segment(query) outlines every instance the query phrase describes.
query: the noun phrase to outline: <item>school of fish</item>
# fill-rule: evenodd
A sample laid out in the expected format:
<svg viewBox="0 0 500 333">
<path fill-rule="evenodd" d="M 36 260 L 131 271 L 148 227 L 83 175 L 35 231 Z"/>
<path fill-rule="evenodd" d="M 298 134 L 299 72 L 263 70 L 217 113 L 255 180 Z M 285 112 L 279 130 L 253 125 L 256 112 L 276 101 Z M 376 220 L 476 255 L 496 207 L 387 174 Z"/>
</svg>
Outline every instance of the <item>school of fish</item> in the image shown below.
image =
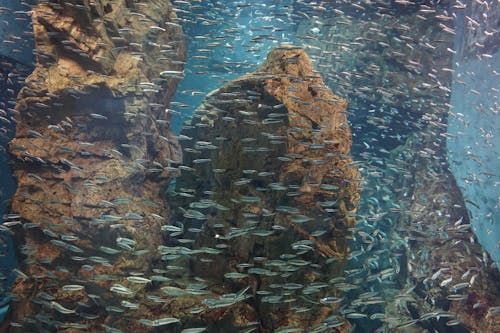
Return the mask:
<svg viewBox="0 0 500 333">
<path fill-rule="evenodd" d="M 464 118 L 449 104 L 457 57 L 492 60 L 500 32 L 491 19 L 499 16 L 500 4 L 497 0 L 409 1 L 405 0 L 319 1 L 298 0 L 256 1 L 189 0 L 93 1 L 37 1 L 20 14 L 1 7 L 1 13 L 32 16 L 35 22 L 26 35 L 35 35 L 36 65 L 32 75 L 26 66 L 4 60 L 1 76 L 6 98 L 0 109 L 0 136 L 19 186 L 0 224 L 2 257 L 12 256 L 12 242 L 19 265 L 0 270 L 1 332 L 415 332 L 500 332 L 500 292 L 498 266 L 478 242 L 467 207 L 481 204 L 463 196 L 446 160 L 446 142 L 461 134 L 447 132 L 448 117 Z M 461 16 L 468 36 L 459 50 L 454 47 Z M 498 185 L 497 174 L 484 174 L 477 177 Z M 482 131 L 481 140 L 493 140 L 495 132 Z M 483 165 L 480 161 L 469 148 L 466 155 Z M 16 43 L 20 36 L 12 36 L 5 43 Z M 498 114 L 498 104 L 485 112 Z M 500 76 L 498 68 L 490 69 L 493 76 Z M 481 94 L 471 85 L 469 94 Z"/>
</svg>

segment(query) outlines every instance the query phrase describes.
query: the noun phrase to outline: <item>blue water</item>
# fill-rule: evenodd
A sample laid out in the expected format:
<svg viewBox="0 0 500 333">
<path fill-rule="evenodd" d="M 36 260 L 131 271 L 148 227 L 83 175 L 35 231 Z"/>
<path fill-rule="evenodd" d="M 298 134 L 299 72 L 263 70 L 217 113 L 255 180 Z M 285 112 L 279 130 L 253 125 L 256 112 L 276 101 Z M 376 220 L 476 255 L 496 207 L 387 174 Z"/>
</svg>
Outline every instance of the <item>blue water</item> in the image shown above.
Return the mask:
<svg viewBox="0 0 500 333">
<path fill-rule="evenodd" d="M 3 126 L 3 131 L 0 137 L 0 168 L 2 171 L 0 174 L 0 223 L 3 223 L 4 219 L 3 216 L 8 213 L 10 199 L 14 194 L 16 187 L 16 182 L 12 175 L 9 163 L 9 157 L 6 150 L 8 142 L 13 136 L 15 131 L 15 122 Z M 9 290 L 14 278 L 12 271 L 16 266 L 13 242 L 11 235 L 7 231 L 0 230 L 0 321 L 8 306 L 5 300 L 5 293 Z M 8 110 L 12 105 L 7 102 L 14 100 L 21 86 L 15 81 L 6 81 L 0 81 L 0 91 L 4 93 L 0 97 L 0 104 Z M 3 62 L 9 62 L 4 57 Z"/>
<path fill-rule="evenodd" d="M 14 106 L 17 94 L 22 86 L 24 77 L 31 72 L 34 65 L 34 58 L 33 54 L 34 44 L 31 19 L 28 13 L 31 8 L 33 0 L 22 1 L 0 0 L 0 5 L 3 9 L 0 13 L 0 39 L 4 42 L 0 43 L 0 57 L 2 76 L 0 80 L 0 108 L 6 113 L 4 118 L 11 120 L 8 122 L 4 121 L 0 122 L 0 225 L 4 221 L 3 217 L 8 211 L 9 201 L 16 189 L 16 183 L 12 175 L 9 164 L 9 157 L 6 150 L 8 142 L 14 136 L 15 124 L 11 110 Z M 13 241 L 9 233 L 0 230 L 0 322 L 8 308 L 9 299 L 6 295 L 14 278 L 12 271 L 17 265 L 14 250 Z M 9 73 L 16 74 L 9 77 Z"/>
<path fill-rule="evenodd" d="M 247 7 L 240 7 L 237 2 L 208 1 L 203 3 L 203 9 L 192 10 L 189 14 L 182 13 L 178 14 L 183 26 L 186 37 L 188 54 L 185 69 L 185 78 L 179 83 L 172 108 L 182 114 L 173 118 L 172 128 L 178 132 L 185 120 L 189 119 L 193 112 L 201 103 L 207 93 L 222 86 L 226 82 L 253 71 L 263 63 L 270 50 L 281 43 L 293 43 L 295 39 L 296 22 L 289 16 L 293 11 L 292 0 L 269 1 L 252 1 L 252 5 Z M 221 16 L 224 20 L 207 21 L 198 17 L 211 17 L 210 11 Z M 212 41 L 217 39 L 220 45 L 214 46 L 207 46 L 206 36 Z M 280 15 L 281 21 L 266 15 L 272 12 Z M 256 37 L 264 33 L 269 36 L 265 39 L 255 41 Z M 186 104 L 185 107 L 176 105 L 176 103 Z"/>
<path fill-rule="evenodd" d="M 455 48 L 458 52 L 453 57 L 454 68 L 450 103 L 452 107 L 448 121 L 448 133 L 452 135 L 447 138 L 447 156 L 450 164 L 450 168 L 455 177 L 464 197 L 474 229 L 479 241 L 495 262 L 497 267 L 500 268 L 500 173 L 500 145 L 497 136 L 500 131 L 498 116 L 500 77 L 500 54 L 498 44 L 493 51 L 489 50 L 489 56 L 475 56 L 471 59 L 464 59 L 463 40 L 468 28 L 466 15 L 488 15 L 487 8 L 478 7 L 475 12 L 469 12 L 458 11 L 455 41 Z M 479 55 L 483 53 L 480 45 L 476 45 Z"/>
<path fill-rule="evenodd" d="M 499 93 L 494 91 L 500 87 L 500 75 L 492 75 L 493 69 L 500 69 L 500 54 L 496 53 L 492 58 L 459 63 L 454 72 L 455 82 L 452 87 L 451 104 L 455 106 L 449 119 L 448 133 L 455 136 L 447 139 L 448 156 L 451 169 L 463 194 L 470 212 L 474 230 L 485 250 L 491 254 L 493 260 L 500 264 L 500 200 L 499 196 L 500 176 L 500 146 L 495 136 L 500 132 L 500 126 L 498 118 Z M 480 93 L 476 94 L 470 92 L 470 86 Z"/>
<path fill-rule="evenodd" d="M 3 217 L 8 211 L 8 204 L 16 189 L 16 184 L 15 180 L 12 176 L 9 164 L 9 157 L 6 151 L 7 143 L 13 136 L 15 129 L 14 122 L 3 127 L 7 132 L 0 134 L 0 167 L 2 171 L 0 174 L 0 223 L 3 223 Z M 12 270 L 16 265 L 13 244 L 11 236 L 8 232 L 0 231 L 0 319 L 1 321 L 4 311 L 8 308 L 3 300 L 5 296 L 5 292 L 9 289 L 13 279 Z M 19 87 L 4 81 L 0 83 L 0 91 L 4 92 L 1 96 L 1 104 L 6 105 L 8 101 L 14 99 L 15 95 L 9 92 L 9 88 L 14 93 L 18 91 Z"/>
</svg>

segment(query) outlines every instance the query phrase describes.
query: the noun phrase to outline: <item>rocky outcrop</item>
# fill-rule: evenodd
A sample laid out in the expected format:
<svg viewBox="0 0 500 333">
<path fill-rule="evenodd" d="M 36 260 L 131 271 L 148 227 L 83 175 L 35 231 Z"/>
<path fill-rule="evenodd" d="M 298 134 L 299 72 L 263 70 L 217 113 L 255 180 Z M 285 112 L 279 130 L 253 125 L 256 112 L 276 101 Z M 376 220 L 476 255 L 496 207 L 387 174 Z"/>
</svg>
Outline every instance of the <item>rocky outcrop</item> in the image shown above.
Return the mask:
<svg viewBox="0 0 500 333">
<path fill-rule="evenodd" d="M 351 245 L 358 256 L 349 261 L 347 269 L 347 283 L 362 283 L 363 287 L 346 295 L 351 311 L 360 311 L 359 304 L 364 302 L 363 293 L 368 289 L 385 299 L 383 305 L 360 308 L 370 320 L 352 320 L 361 331 L 373 331 L 378 324 L 393 332 L 397 327 L 408 332 L 427 330 L 489 332 L 498 331 L 498 319 L 494 312 L 499 303 L 498 286 L 498 273 L 490 267 L 491 259 L 483 252 L 474 235 L 464 199 L 446 159 L 446 139 L 454 136 L 447 133 L 448 113 L 457 111 L 450 106 L 452 56 L 464 46 L 454 45 L 455 34 L 459 33 L 445 1 L 405 12 L 386 10 L 369 11 L 369 5 L 362 4 L 367 10 L 354 9 L 359 15 L 348 16 L 353 10 L 350 3 L 334 12 L 335 18 L 312 19 L 298 27 L 305 46 L 330 86 L 340 86 L 339 94 L 350 99 L 357 144 L 353 148 L 354 154 L 366 160 L 366 183 L 359 208 L 360 219 L 355 232 L 356 241 Z M 489 14 L 482 18 L 487 21 L 478 28 L 468 17 L 466 30 L 475 35 L 488 30 L 481 38 L 478 57 L 488 58 L 498 34 L 491 28 L 494 21 Z M 458 44 L 473 44 L 472 38 L 460 38 Z M 471 15 L 468 9 L 458 8 L 459 15 Z M 460 117 L 460 134 L 464 129 L 464 120 Z M 355 112 L 368 106 L 372 112 Z M 486 103 L 481 93 L 481 111 Z M 486 2 L 471 7 L 489 6 Z"/>
<path fill-rule="evenodd" d="M 337 283 L 333 279 L 341 274 L 348 253 L 347 240 L 355 221 L 355 213 L 360 191 L 360 175 L 350 156 L 351 134 L 346 117 L 347 101 L 334 95 L 325 85 L 302 48 L 283 46 L 272 50 L 260 70 L 230 82 L 210 94 L 181 132 L 184 161 L 181 176 L 176 179 L 176 195 L 171 198 L 179 208 L 174 215 L 174 223 L 180 231 L 174 229 L 169 241 L 170 246 L 182 246 L 192 240 L 192 250 L 213 249 L 218 255 L 200 254 L 189 261 L 178 259 L 177 264 L 189 265 L 194 274 L 227 293 L 233 293 L 250 285 L 252 315 L 232 320 L 233 330 L 256 318 L 259 322 L 261 332 L 269 332 L 288 326 L 309 330 L 322 325 L 322 321 L 337 312 L 338 304 L 320 303 L 321 298 L 338 295 Z M 330 317 L 332 327 L 339 320 Z"/>
<path fill-rule="evenodd" d="M 466 63 L 477 59 L 482 60 L 486 60 L 491 59 L 493 55 L 499 51 L 500 47 L 500 38 L 499 21 L 500 4 L 494 0 L 489 2 L 473 2 L 465 6 L 456 12 L 455 24 L 457 33 L 455 43 L 456 53 L 454 61 L 462 63 Z M 457 72 L 461 72 L 461 68 L 457 66 Z"/>
<path fill-rule="evenodd" d="M 358 139 L 353 147 L 353 151 L 363 150 L 377 155 L 380 148 L 390 150 L 404 143 L 409 133 L 419 130 L 423 124 L 419 118 L 427 113 L 437 114 L 446 120 L 451 82 L 453 42 L 454 38 L 453 23 L 448 17 L 442 2 L 434 8 L 407 6 L 413 10 L 405 13 L 401 8 L 375 9 L 379 4 L 363 4 L 366 10 L 355 9 L 357 13 L 348 15 L 353 9 L 352 3 L 346 2 L 324 19 L 309 19 L 300 24 L 297 31 L 298 37 L 324 77 L 327 85 L 336 88 L 339 95 L 350 100 L 350 110 L 354 110 L 351 120 L 354 125 L 353 133 Z M 362 142 L 368 143 L 372 148 L 366 149 Z M 371 144 L 372 138 L 376 138 L 380 141 Z M 372 112 L 362 112 L 368 109 Z"/>
<path fill-rule="evenodd" d="M 374 325 L 383 326 L 390 331 L 398 329 L 410 332 L 420 332 L 424 330 L 488 332 L 498 332 L 498 317 L 494 312 L 499 300 L 498 289 L 498 273 L 491 265 L 491 260 L 483 251 L 473 231 L 463 197 L 442 153 L 442 146 L 435 141 L 436 124 L 411 135 L 405 144 L 390 152 L 386 158 L 377 161 L 377 169 L 370 165 L 359 209 L 360 221 L 356 227 L 355 236 L 362 239 L 362 245 L 354 243 L 353 251 L 359 253 L 357 258 L 349 261 L 346 272 L 357 271 L 356 275 L 347 274 L 347 283 L 363 283 L 364 289 L 356 290 L 347 296 L 351 307 L 354 311 L 362 298 L 362 293 L 368 288 L 373 290 L 374 295 L 383 297 L 384 301 L 381 307 L 368 307 L 363 309 L 363 313 L 374 319 L 370 322 L 356 321 L 356 326 L 363 331 L 373 330 Z M 367 263 L 367 268 L 360 268 L 360 263 Z"/>
<path fill-rule="evenodd" d="M 19 330 L 56 331 L 79 328 L 94 331 L 105 321 L 111 327 L 116 319 L 105 307 L 118 302 L 115 292 L 109 291 L 113 284 L 127 284 L 127 276 L 147 273 L 158 258 L 155 250 L 162 242 L 160 226 L 170 215 L 160 193 L 171 177 L 168 165 L 180 159 L 180 149 L 169 125 L 169 114 L 165 113 L 182 72 L 185 53 L 183 35 L 169 1 L 152 1 L 145 3 L 124 0 L 114 1 L 91 1 L 37 2 L 32 11 L 37 61 L 35 70 L 27 79 L 16 107 L 17 131 L 9 147 L 14 160 L 13 170 L 19 184 L 12 202 L 12 213 L 19 215 L 21 224 L 12 226 L 22 261 L 14 289 L 9 331 Z M 116 325 L 123 328 L 130 324 L 122 322 Z"/>
<path fill-rule="evenodd" d="M 395 201 L 400 204 L 400 209 L 396 211 L 399 216 L 397 228 L 398 237 L 405 244 L 402 259 L 402 280 L 406 280 L 407 296 L 404 306 L 399 305 L 399 310 L 391 313 L 395 308 L 388 307 L 387 317 L 400 315 L 407 316 L 406 320 L 419 319 L 419 326 L 444 330 L 448 327 L 453 326 L 458 329 L 467 329 L 473 332 L 497 332 L 500 328 L 500 323 L 493 309 L 499 305 L 499 280 L 498 271 L 491 267 L 490 259 L 478 242 L 473 230 L 462 194 L 442 155 L 435 155 L 440 148 L 432 139 L 431 128 L 411 137 L 405 145 L 392 152 L 392 159 L 406 166 L 407 172 L 390 172 L 396 186 L 407 190 L 395 194 Z"/>
<path fill-rule="evenodd" d="M 498 318 L 493 311 L 498 305 L 498 271 L 491 267 L 488 256 L 484 253 L 473 232 L 462 195 L 444 157 L 435 153 L 441 148 L 433 139 L 432 130 L 429 128 L 410 137 L 406 144 L 393 151 L 386 161 L 386 167 L 379 177 L 370 177 L 365 194 L 369 199 L 376 195 L 385 199 L 379 201 L 369 201 L 369 210 L 384 218 L 376 221 L 373 226 L 380 229 L 383 224 L 390 239 L 390 252 L 394 253 L 398 274 L 397 281 L 400 291 L 388 297 L 385 306 L 385 316 L 382 320 L 387 322 L 390 327 L 404 326 L 410 332 L 428 329 L 480 332 L 496 332 L 500 328 Z M 387 227 L 388 221 L 392 226 Z"/>
</svg>

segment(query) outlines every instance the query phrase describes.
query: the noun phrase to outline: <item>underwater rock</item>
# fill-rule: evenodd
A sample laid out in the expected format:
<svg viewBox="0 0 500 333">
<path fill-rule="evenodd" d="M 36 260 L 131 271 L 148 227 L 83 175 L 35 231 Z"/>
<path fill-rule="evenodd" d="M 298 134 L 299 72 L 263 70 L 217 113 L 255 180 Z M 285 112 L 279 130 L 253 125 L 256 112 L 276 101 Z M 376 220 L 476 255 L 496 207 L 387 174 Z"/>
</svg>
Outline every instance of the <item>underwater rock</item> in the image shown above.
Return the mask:
<svg viewBox="0 0 500 333">
<path fill-rule="evenodd" d="M 413 318 L 424 316 L 430 312 L 443 313 L 442 319 L 435 315 L 421 322 L 422 327 L 444 330 L 450 326 L 455 326 L 475 332 L 500 332 L 500 317 L 492 311 L 500 305 L 500 276 L 498 270 L 491 266 L 491 260 L 478 242 L 473 230 L 464 199 L 446 160 L 443 145 L 436 144 L 433 133 L 436 129 L 429 126 L 417 134 L 411 136 L 406 144 L 393 151 L 391 159 L 407 166 L 410 177 L 403 175 L 395 178 L 396 187 L 408 189 L 396 193 L 396 200 L 400 205 L 400 219 L 396 228 L 406 243 L 406 251 L 402 258 L 401 281 L 406 279 L 407 287 L 414 286 L 411 297 L 415 297 L 415 304 L 407 306 Z M 458 319 L 459 323 L 455 325 L 450 325 L 452 321 Z"/>
<path fill-rule="evenodd" d="M 360 235 L 369 244 L 361 244 L 358 262 L 350 262 L 347 270 L 359 269 L 363 260 L 370 264 L 362 267 L 365 275 L 359 274 L 347 281 L 365 279 L 362 290 L 373 290 L 385 295 L 383 320 L 390 329 L 452 331 L 499 332 L 498 316 L 493 313 L 499 305 L 498 271 L 490 267 L 491 259 L 482 250 L 472 230 L 464 199 L 446 160 L 446 126 L 450 107 L 451 75 L 453 68 L 455 26 L 439 19 L 446 13 L 446 6 L 437 9 L 409 12 L 404 15 L 378 15 L 369 20 L 353 17 L 344 25 L 340 18 L 320 21 L 313 19 L 300 25 L 299 30 L 306 48 L 330 86 L 339 86 L 339 94 L 350 99 L 358 142 L 366 143 L 353 148 L 368 164 L 360 215 L 366 216 L 356 229 L 356 236 Z M 356 117 L 356 109 L 368 106 L 372 109 L 364 122 Z M 498 36 L 490 26 L 496 20 L 488 18 L 491 36 L 489 51 Z M 371 331 L 370 325 L 360 320 L 355 322 L 359 330 Z M 362 297 L 358 295 L 346 295 L 354 304 Z M 389 259 L 383 254 L 385 250 L 392 254 Z M 459 39 L 463 44 L 472 43 L 466 39 Z"/>
<path fill-rule="evenodd" d="M 500 30 L 498 30 L 500 17 L 500 3 L 497 1 L 492 1 L 488 3 L 472 2 L 466 6 L 463 10 L 457 12 L 456 27 L 456 56 L 455 61 L 466 62 L 470 61 L 487 59 L 499 51 L 500 47 Z M 457 68 L 457 72 L 461 73 L 461 68 Z"/>
<path fill-rule="evenodd" d="M 357 139 L 352 151 L 367 151 L 361 142 L 367 142 L 372 147 L 390 150 L 404 143 L 408 134 L 420 129 L 419 118 L 428 113 L 447 114 L 451 83 L 452 61 L 452 52 L 454 37 L 437 17 L 445 11 L 446 5 L 429 11 L 423 9 L 403 15 L 399 10 L 391 14 L 378 15 L 374 12 L 367 11 L 366 15 L 373 15 L 370 20 L 364 16 L 354 15 L 348 19 L 341 12 L 333 13 L 331 17 L 320 21 L 316 19 L 305 20 L 298 27 L 297 33 L 299 40 L 314 61 L 316 67 L 322 74 L 327 85 L 335 88 L 339 96 L 349 99 L 354 133 Z M 348 11 L 352 2 L 347 2 L 338 9 Z M 379 138 L 377 143 L 371 143 L 373 137 Z M 362 112 L 367 109 L 371 112 Z"/>
<path fill-rule="evenodd" d="M 64 329 L 58 318 L 64 311 L 59 306 L 71 309 L 70 314 L 74 321 L 96 328 L 103 322 L 102 309 L 114 297 L 102 292 L 116 284 L 128 285 L 126 279 L 134 272 L 147 272 L 158 258 L 156 250 L 163 240 L 160 228 L 170 214 L 161 194 L 171 178 L 170 164 L 181 160 L 180 146 L 169 127 L 169 114 L 164 111 L 169 104 L 181 76 L 186 55 L 183 34 L 169 0 L 144 3 L 124 0 L 39 2 L 31 9 L 36 47 L 36 68 L 27 79 L 16 106 L 17 134 L 8 147 L 13 159 L 13 172 L 19 184 L 11 205 L 12 214 L 18 215 L 21 223 L 12 227 L 22 262 L 13 291 L 14 300 L 10 314 L 10 330 L 17 331 L 17 325 L 24 325 L 26 329 L 60 331 Z M 82 285 L 85 291 L 65 291 L 62 285 Z M 109 325 L 116 319 L 107 318 Z"/>
<path fill-rule="evenodd" d="M 342 274 L 344 264 L 348 255 L 348 239 L 355 222 L 355 215 L 360 189 L 360 175 L 350 156 L 351 134 L 346 115 L 348 101 L 335 95 L 326 86 L 303 49 L 291 46 L 280 46 L 271 51 L 262 67 L 257 71 L 230 82 L 209 94 L 190 122 L 184 126 L 179 137 L 183 150 L 182 174 L 176 180 L 175 192 L 171 199 L 179 208 L 174 214 L 175 223 L 183 232 L 182 236 L 171 237 L 169 244 L 181 246 L 181 240 L 194 239 L 193 249 L 212 249 L 222 254 L 217 256 L 202 254 L 191 259 L 191 264 L 181 261 L 190 267 L 193 273 L 227 292 L 235 292 L 246 286 L 251 286 L 252 299 L 249 303 L 258 314 L 262 332 L 270 332 L 288 326 L 309 329 L 323 325 L 322 321 L 333 314 L 338 305 L 320 304 L 319 299 L 339 294 L 335 284 L 328 281 Z"/>
<path fill-rule="evenodd" d="M 388 250 L 395 255 L 389 258 L 377 257 L 377 270 L 372 268 L 367 280 L 373 281 L 373 276 L 382 279 L 385 283 L 382 290 L 386 295 L 384 314 L 390 329 L 402 328 L 410 332 L 420 332 L 424 330 L 486 332 L 495 332 L 499 330 L 498 316 L 494 312 L 499 303 L 498 271 L 490 265 L 490 259 L 482 249 L 473 231 L 463 197 L 449 168 L 444 151 L 444 144 L 434 139 L 439 129 L 437 125 L 429 125 L 417 133 L 412 134 L 405 144 L 395 149 L 380 163 L 382 172 L 375 177 L 368 177 L 363 197 L 367 198 L 367 207 L 360 207 L 360 212 L 369 211 L 368 221 L 358 224 L 357 228 L 361 230 L 376 229 L 378 233 L 383 235 L 387 250 L 375 245 L 373 249 L 379 252 Z M 360 229 L 361 224 L 367 225 L 367 229 Z"/>
</svg>

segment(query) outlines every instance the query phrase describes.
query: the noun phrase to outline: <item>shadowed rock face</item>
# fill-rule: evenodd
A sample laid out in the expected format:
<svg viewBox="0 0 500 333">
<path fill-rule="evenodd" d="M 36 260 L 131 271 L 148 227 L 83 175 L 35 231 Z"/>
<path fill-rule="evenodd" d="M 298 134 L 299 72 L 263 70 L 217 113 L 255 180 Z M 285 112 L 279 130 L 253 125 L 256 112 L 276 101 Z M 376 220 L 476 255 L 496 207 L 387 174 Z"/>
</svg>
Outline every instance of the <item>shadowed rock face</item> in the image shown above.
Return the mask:
<svg viewBox="0 0 500 333">
<path fill-rule="evenodd" d="M 102 0 L 89 2 L 73 1 L 55 2 L 39 1 L 32 11 L 37 59 L 36 68 L 26 81 L 17 106 L 17 132 L 9 147 L 14 160 L 13 170 L 19 185 L 12 202 L 12 212 L 21 215 L 22 226 L 14 227 L 22 261 L 20 269 L 28 276 L 17 280 L 12 294 L 18 299 L 13 304 L 10 321 L 24 324 L 27 329 L 64 330 L 55 321 L 69 320 L 87 325 L 91 331 L 105 320 L 110 326 L 116 319 L 102 311 L 103 306 L 120 302 L 109 289 L 113 283 L 122 283 L 133 271 L 148 272 L 157 257 L 154 253 L 162 241 L 160 226 L 169 213 L 160 195 L 161 189 L 167 185 L 170 176 L 164 168 L 172 161 L 180 161 L 180 149 L 168 125 L 170 120 L 164 111 L 173 96 L 179 79 L 163 71 L 181 71 L 185 55 L 183 35 L 169 1 L 154 1 L 143 3 L 123 0 L 113 1 Z M 85 312 L 89 318 L 74 313 L 65 318 L 51 301 L 55 301 L 79 314 Z M 85 285 L 85 291 L 63 292 L 62 285 Z M 48 319 L 44 321 L 33 314 L 46 314 Z M 99 294 L 101 299 L 91 299 L 90 294 Z M 119 326 L 134 327 L 123 321 Z M 12 325 L 8 330 L 17 331 Z"/>
<path fill-rule="evenodd" d="M 381 113 L 360 112 L 352 118 L 358 145 L 367 142 L 371 147 L 352 149 L 369 162 L 360 213 L 367 216 L 367 221 L 358 225 L 358 230 L 370 233 L 374 230 L 386 232 L 390 241 L 376 242 L 364 247 L 367 258 L 377 258 L 378 271 L 391 270 L 394 265 L 391 257 L 396 258 L 396 297 L 391 296 L 392 285 L 375 286 L 372 269 L 367 269 L 365 290 L 372 288 L 386 295 L 384 309 L 389 330 L 422 317 L 417 323 L 400 329 L 418 332 L 422 330 L 492 332 L 499 331 L 499 319 L 487 310 L 498 305 L 498 273 L 483 264 L 487 261 L 473 233 L 464 199 L 446 159 L 447 117 L 457 109 L 450 109 L 451 73 L 455 65 L 452 61 L 454 52 L 462 50 L 464 59 L 494 52 L 498 34 L 492 27 L 495 20 L 489 13 L 484 25 L 473 27 L 470 21 L 462 28 L 471 34 L 459 39 L 460 26 L 449 20 L 445 22 L 439 18 L 448 15 L 442 0 L 434 10 L 401 14 L 397 11 L 368 20 L 364 17 L 349 18 L 349 24 L 342 24 L 341 16 L 317 23 L 315 19 L 302 23 L 297 30 L 309 46 L 311 55 L 327 82 L 341 87 L 336 91 L 342 96 L 349 96 L 352 108 L 373 103 L 370 107 Z M 468 15 L 479 22 L 483 22 L 479 11 L 473 16 L 474 10 L 483 5 L 474 3 L 457 10 L 457 16 Z M 357 321 L 357 328 L 361 330 L 373 330 L 373 322 Z M 448 310 L 454 317 L 429 317 L 429 313 Z M 386 244 L 392 255 L 375 256 Z M 347 269 L 362 267 L 363 255 Z M 477 40 L 482 46 L 477 50 L 469 49 Z M 450 323 L 447 327 L 446 322 L 459 318 L 460 323 Z M 401 299 L 402 293 L 407 295 L 408 301 Z M 455 30 L 459 42 L 454 44 Z M 388 106 L 395 109 L 389 112 Z"/>
<path fill-rule="evenodd" d="M 455 331 L 488 332 L 496 332 L 500 330 L 500 319 L 489 310 L 499 306 L 499 271 L 490 266 L 491 260 L 477 240 L 466 206 L 466 202 L 443 152 L 445 143 L 435 140 L 435 132 L 439 133 L 440 129 L 430 126 L 412 135 L 405 144 L 392 151 L 389 159 L 394 165 L 403 166 L 406 172 L 388 172 L 387 178 L 394 179 L 393 188 L 406 190 L 390 192 L 403 209 L 397 211 L 397 229 L 400 239 L 405 239 L 405 254 L 402 258 L 402 265 L 406 266 L 399 279 L 407 282 L 407 287 L 414 286 L 415 304 L 407 307 L 407 311 L 387 311 L 388 316 L 411 314 L 410 318 L 416 318 L 437 310 L 452 313 L 461 323 L 454 326 Z M 421 322 L 420 326 L 429 329 L 448 330 L 447 320 L 429 319 Z"/>
<path fill-rule="evenodd" d="M 442 119 L 446 122 L 451 84 L 452 52 L 454 35 L 447 27 L 453 25 L 448 21 L 445 26 L 436 16 L 442 15 L 446 7 L 442 0 L 435 10 L 425 13 L 412 11 L 420 6 L 407 6 L 408 11 L 405 15 L 402 6 L 391 2 L 396 10 L 368 19 L 364 16 L 354 15 L 346 22 L 342 15 L 332 13 L 333 17 L 325 19 L 321 25 L 314 19 L 303 21 L 298 28 L 297 35 L 303 42 L 328 86 L 336 88 L 338 95 L 349 99 L 354 135 L 357 139 L 353 148 L 353 154 L 367 152 L 363 142 L 369 143 L 372 147 L 370 153 L 381 157 L 380 149 L 391 150 L 404 143 L 409 134 L 417 131 L 428 123 L 423 119 L 419 119 L 424 115 Z M 345 6 L 338 7 L 343 10 L 350 7 L 352 2 L 345 2 Z M 362 112 L 365 110 L 376 110 L 376 112 Z M 371 4 L 378 8 L 378 4 Z"/>
<path fill-rule="evenodd" d="M 493 1 L 489 3 L 484 3 L 472 2 L 466 6 L 462 10 L 457 13 L 456 27 L 457 33 L 457 38 L 455 44 L 457 51 L 455 60 L 467 62 L 477 59 L 481 60 L 490 58 L 493 54 L 497 53 L 500 47 L 499 15 L 500 11 L 500 3 Z"/>
<path fill-rule="evenodd" d="M 235 292 L 251 284 L 253 296 L 250 303 L 257 315 L 263 333 L 282 326 L 315 327 L 335 310 L 331 305 L 313 305 L 299 296 L 305 295 L 318 304 L 321 297 L 336 294 L 331 287 L 314 287 L 314 283 L 326 282 L 341 273 L 348 251 L 346 240 L 348 229 L 354 225 L 353 215 L 358 199 L 360 174 L 350 158 L 351 134 L 346 117 L 347 101 L 336 96 L 325 86 L 319 74 L 315 72 L 304 50 L 293 47 L 278 47 L 269 54 L 267 60 L 259 70 L 229 83 L 210 94 L 181 132 L 184 160 L 182 175 L 176 180 L 177 203 L 182 209 L 177 210 L 176 219 L 184 223 L 184 239 L 195 238 L 194 248 L 217 248 L 222 253 L 216 256 L 202 255 L 192 259 L 191 268 L 193 272 L 229 292 Z M 245 274 L 238 278 L 230 277 L 234 272 Z M 297 310 L 302 307 L 311 309 L 302 313 Z M 172 236 L 171 245 L 180 241 Z"/>
<path fill-rule="evenodd" d="M 362 194 L 368 196 L 394 197 L 391 202 L 397 202 L 400 207 L 389 209 L 386 216 L 387 220 L 394 221 L 391 243 L 393 252 L 398 254 L 400 270 L 397 279 L 409 301 L 387 300 L 385 307 L 386 318 L 399 318 L 399 324 L 420 318 L 416 324 L 408 328 L 408 332 L 419 332 L 425 329 L 433 329 L 443 331 L 464 332 L 498 332 L 500 325 L 498 317 L 488 310 L 498 306 L 499 279 L 497 270 L 484 264 L 488 259 L 474 235 L 463 197 L 449 168 L 446 160 L 440 151 L 440 146 L 433 139 L 433 131 L 428 128 L 417 134 L 411 135 L 406 144 L 392 151 L 386 162 L 397 167 L 388 169 L 379 179 L 370 179 L 366 187 L 370 189 Z M 433 313 L 444 313 L 443 317 L 432 316 Z M 455 324 L 449 323 L 456 318 L 459 322 Z M 392 185 L 387 188 L 387 181 Z"/>
</svg>

